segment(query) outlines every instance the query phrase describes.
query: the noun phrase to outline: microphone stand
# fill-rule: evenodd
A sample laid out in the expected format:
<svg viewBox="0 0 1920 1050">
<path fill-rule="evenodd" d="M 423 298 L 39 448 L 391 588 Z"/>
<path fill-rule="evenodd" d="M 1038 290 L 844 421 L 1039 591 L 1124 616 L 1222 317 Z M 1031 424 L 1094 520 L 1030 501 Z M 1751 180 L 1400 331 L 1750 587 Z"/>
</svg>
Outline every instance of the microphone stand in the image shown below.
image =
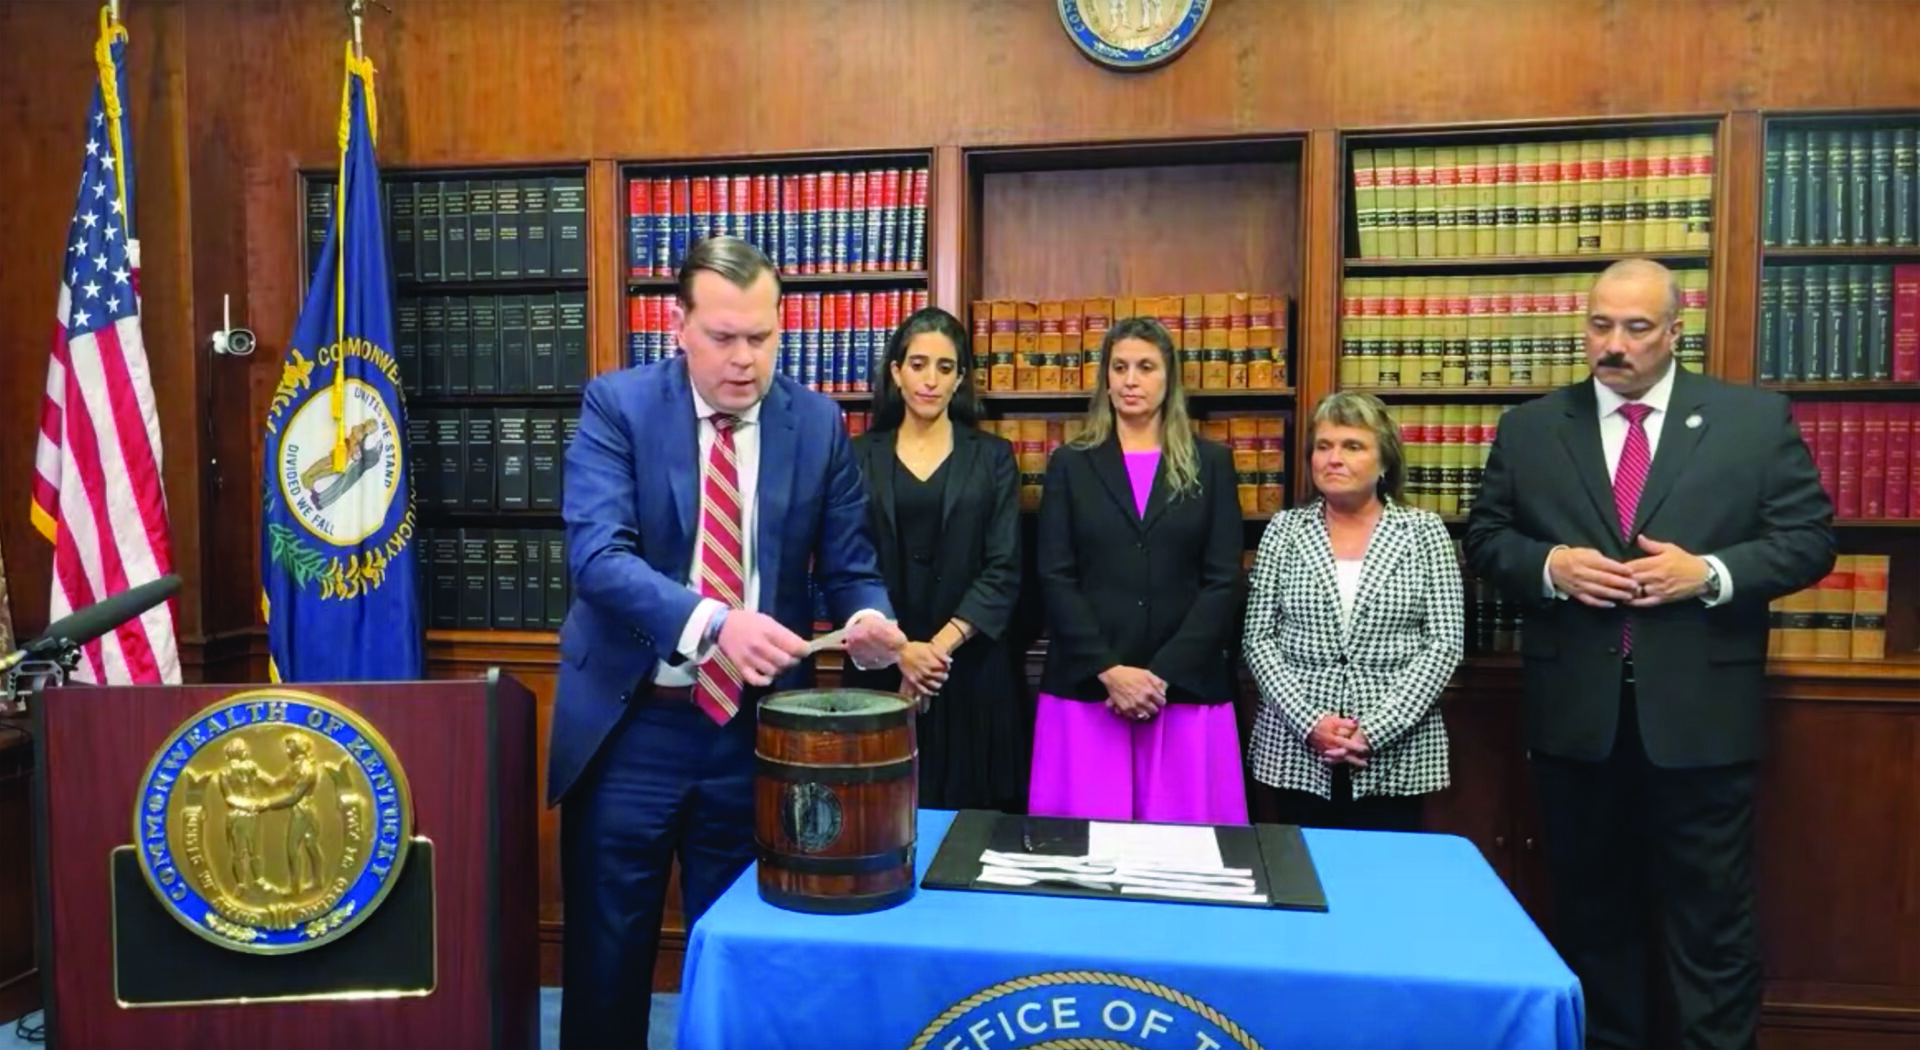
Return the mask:
<svg viewBox="0 0 1920 1050">
<path fill-rule="evenodd" d="M 36 658 L 24 660 L 5 671 L 4 683 L 0 683 L 0 714 L 24 715 L 28 713 L 28 698 L 43 688 L 62 688 L 76 668 L 81 657 L 81 647 L 67 639 L 57 639 L 48 647 L 50 651 Z"/>
</svg>

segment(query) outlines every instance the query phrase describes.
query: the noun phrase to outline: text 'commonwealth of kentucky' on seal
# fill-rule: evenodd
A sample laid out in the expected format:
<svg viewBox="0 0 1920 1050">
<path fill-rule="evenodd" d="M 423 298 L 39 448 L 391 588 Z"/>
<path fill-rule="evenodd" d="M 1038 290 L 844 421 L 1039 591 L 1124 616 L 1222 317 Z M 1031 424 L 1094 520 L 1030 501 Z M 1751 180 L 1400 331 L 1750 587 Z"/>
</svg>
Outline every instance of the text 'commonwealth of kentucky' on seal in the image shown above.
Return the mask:
<svg viewBox="0 0 1920 1050">
<path fill-rule="evenodd" d="M 399 877 L 413 827 L 412 802 L 404 771 L 390 746 L 369 723 L 345 707 L 316 694 L 263 688 L 237 693 L 205 709 L 175 729 L 144 774 L 134 816 L 134 832 L 143 875 L 169 913 L 197 934 L 221 946 L 262 955 L 298 952 L 342 937 L 375 911 Z"/>
<path fill-rule="evenodd" d="M 413 680 L 423 677 L 424 642 L 405 402 L 394 347 L 390 276 L 379 173 L 373 156 L 377 125 L 372 66 L 348 49 L 341 121 L 342 155 L 327 236 L 267 410 L 262 487 L 262 606 L 268 629 L 270 681 L 278 682 Z"/>
</svg>

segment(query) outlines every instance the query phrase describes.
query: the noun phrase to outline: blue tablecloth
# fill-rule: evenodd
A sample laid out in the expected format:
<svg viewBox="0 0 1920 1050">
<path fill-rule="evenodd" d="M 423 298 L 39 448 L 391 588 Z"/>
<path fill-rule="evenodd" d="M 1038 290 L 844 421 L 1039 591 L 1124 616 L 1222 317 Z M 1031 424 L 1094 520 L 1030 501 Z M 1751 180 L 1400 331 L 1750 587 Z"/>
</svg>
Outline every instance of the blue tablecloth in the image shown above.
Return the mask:
<svg viewBox="0 0 1920 1050">
<path fill-rule="evenodd" d="M 693 928 L 686 957 L 678 1045 L 683 1050 L 874 1047 L 895 1050 L 1020 1050 L 1077 1038 L 1079 1045 L 1184 1050 L 1311 1047 L 1566 1048 L 1582 1045 L 1583 1005 L 1577 980 L 1474 847 L 1456 836 L 1305 830 L 1326 895 L 1328 913 L 921 889 L 911 901 L 883 913 L 824 917 L 785 911 L 762 902 L 751 867 Z M 922 877 L 955 814 L 922 811 L 917 866 Z"/>
</svg>

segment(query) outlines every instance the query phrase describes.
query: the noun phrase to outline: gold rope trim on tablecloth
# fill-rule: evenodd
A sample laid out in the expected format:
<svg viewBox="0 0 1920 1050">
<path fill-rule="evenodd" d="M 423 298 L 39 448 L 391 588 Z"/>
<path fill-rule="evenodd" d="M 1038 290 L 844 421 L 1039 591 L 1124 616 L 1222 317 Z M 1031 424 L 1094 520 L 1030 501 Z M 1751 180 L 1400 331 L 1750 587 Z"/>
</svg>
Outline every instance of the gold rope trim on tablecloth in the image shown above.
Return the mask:
<svg viewBox="0 0 1920 1050">
<path fill-rule="evenodd" d="M 1243 1029 L 1210 1006 L 1186 994 L 1160 984 L 1131 976 L 1097 971 L 1058 971 L 1013 979 L 988 988 L 951 1007 L 924 1029 L 908 1050 L 925 1050 L 937 1033 L 948 1024 L 981 1005 L 1011 993 L 1056 985 L 1081 983 L 1117 987 L 1158 997 L 1199 1015 L 1220 1029 L 1246 1050 L 1262 1050 L 1259 1044 Z M 1040 1043 L 1034 1050 L 1134 1050 L 1129 1044 L 1107 1039 L 1071 1038 Z"/>
</svg>

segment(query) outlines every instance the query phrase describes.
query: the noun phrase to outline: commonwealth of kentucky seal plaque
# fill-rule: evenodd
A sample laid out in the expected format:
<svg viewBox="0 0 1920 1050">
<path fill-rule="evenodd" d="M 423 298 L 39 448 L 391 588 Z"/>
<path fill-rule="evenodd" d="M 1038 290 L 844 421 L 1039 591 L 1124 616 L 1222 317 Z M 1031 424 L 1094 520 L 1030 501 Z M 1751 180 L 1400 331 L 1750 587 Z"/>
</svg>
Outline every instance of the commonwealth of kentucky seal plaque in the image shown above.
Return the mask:
<svg viewBox="0 0 1920 1050">
<path fill-rule="evenodd" d="M 1059 15 L 1067 33 L 1083 53 L 1101 65 L 1120 70 L 1143 70 L 1168 62 L 1193 42 L 1209 12 L 1212 0 L 1057 0 Z"/>
<path fill-rule="evenodd" d="M 144 773 L 134 819 L 135 840 L 144 878 L 174 918 L 211 942 L 240 951 L 267 955 L 296 952 L 331 942 L 349 932 L 376 909 L 399 877 L 412 828 L 411 800 L 403 770 L 391 749 L 369 723 L 337 703 L 309 693 L 273 688 L 235 693 L 176 728 Z"/>
</svg>

